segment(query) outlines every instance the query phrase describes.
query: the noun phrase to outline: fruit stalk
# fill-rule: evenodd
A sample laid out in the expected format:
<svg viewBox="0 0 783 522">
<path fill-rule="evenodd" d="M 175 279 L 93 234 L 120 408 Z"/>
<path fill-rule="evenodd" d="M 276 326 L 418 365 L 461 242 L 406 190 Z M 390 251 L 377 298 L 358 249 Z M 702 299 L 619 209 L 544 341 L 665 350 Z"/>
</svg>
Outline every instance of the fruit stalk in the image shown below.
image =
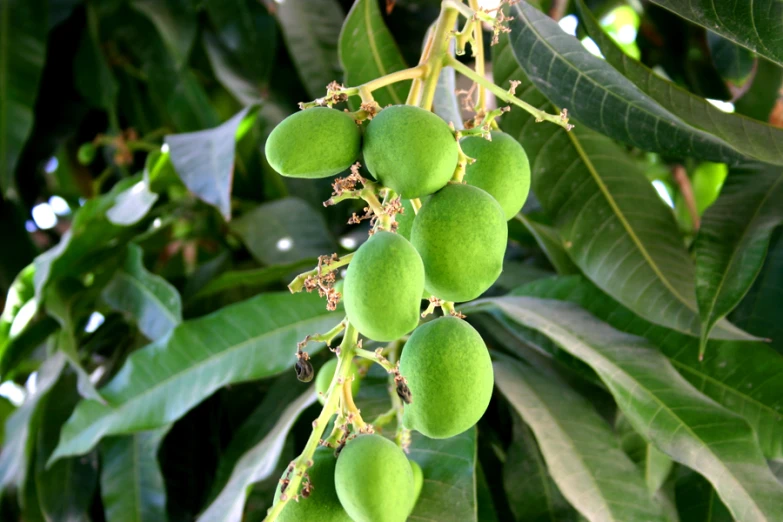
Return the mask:
<svg viewBox="0 0 783 522">
<path fill-rule="evenodd" d="M 472 80 L 480 86 L 484 86 L 498 98 L 515 105 L 523 109 L 535 117 L 537 122 L 547 121 L 559 125 L 569 132 L 574 126 L 568 123 L 567 111 L 563 110 L 560 115 L 553 115 L 536 108 L 513 95 L 508 91 L 496 85 L 482 76 L 477 74 L 474 70 L 458 61 L 456 58 L 446 54 L 444 58 L 444 64 L 450 66 L 463 75 Z"/>
<path fill-rule="evenodd" d="M 338 365 L 327 392 L 327 397 L 322 410 L 318 417 L 313 423 L 313 430 L 301 454 L 292 462 L 293 470 L 289 475 L 290 480 L 285 491 L 297 495 L 305 472 L 311 464 L 315 452 L 318 447 L 328 423 L 336 411 L 344 390 L 343 383 L 349 379 L 351 367 L 351 361 L 355 353 L 358 337 L 358 332 L 351 324 L 347 323 L 343 339 L 339 348 Z M 279 500 L 268 512 L 264 522 L 274 522 L 292 497 L 286 494 L 281 496 Z"/>
<path fill-rule="evenodd" d="M 295 277 L 288 286 L 291 293 L 296 293 L 302 291 L 306 280 L 311 277 L 325 274 L 343 266 L 348 265 L 353 257 L 354 253 L 349 253 L 336 260 L 302 273 Z"/>
<path fill-rule="evenodd" d="M 477 74 L 483 77 L 485 76 L 484 49 L 483 42 L 483 31 L 482 22 L 478 20 L 474 23 L 474 43 L 473 52 L 475 59 L 475 70 Z M 478 94 L 478 98 L 475 110 L 479 114 L 486 108 L 486 89 L 483 85 L 479 85 Z M 478 0 L 469 0 L 470 7 L 475 11 L 479 11 L 479 5 Z"/>
<path fill-rule="evenodd" d="M 433 41 L 429 56 L 426 63 L 426 75 L 423 88 L 422 99 L 419 106 L 427 110 L 431 110 L 434 97 L 440 72 L 444 64 L 444 57 L 449 55 L 448 48 L 453 28 L 459 14 L 456 8 L 447 4 L 447 2 L 443 2 L 441 10 L 433 36 Z"/>
</svg>

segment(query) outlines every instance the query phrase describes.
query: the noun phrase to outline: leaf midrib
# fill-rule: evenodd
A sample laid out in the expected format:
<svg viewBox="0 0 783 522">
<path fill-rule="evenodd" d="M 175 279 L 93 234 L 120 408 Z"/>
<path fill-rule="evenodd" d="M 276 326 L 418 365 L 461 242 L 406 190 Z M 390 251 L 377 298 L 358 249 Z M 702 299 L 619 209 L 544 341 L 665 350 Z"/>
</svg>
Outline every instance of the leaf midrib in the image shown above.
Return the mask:
<svg viewBox="0 0 783 522">
<path fill-rule="evenodd" d="M 637 379 L 597 350 L 593 349 L 582 337 L 568 330 L 563 329 L 560 325 L 537 313 L 528 307 L 524 307 L 524 312 L 536 317 L 544 324 L 552 325 L 554 330 L 567 337 L 571 337 L 584 347 L 596 357 L 616 369 L 636 384 L 637 388 L 646 391 L 647 396 L 657 403 L 660 409 L 666 412 L 679 422 L 680 426 L 696 440 L 701 443 L 703 448 L 709 453 L 725 472 L 725 475 L 731 477 L 736 489 L 742 490 L 746 498 L 751 500 L 750 504 L 762 520 L 766 517 L 760 512 L 754 497 L 749 494 L 742 484 L 726 466 L 722 459 L 718 458 L 712 450 L 711 446 L 705 443 L 701 437 L 697 436 L 689 426 L 675 413 L 664 404 L 657 396 L 641 384 Z M 564 343 L 554 341 L 566 351 L 576 356 Z M 577 356 L 581 361 L 586 359 Z"/>
<path fill-rule="evenodd" d="M 180 319 L 175 316 L 165 305 L 161 299 L 160 299 L 138 279 L 125 270 L 119 270 L 117 273 L 117 277 L 124 279 L 132 286 L 137 288 L 146 295 L 150 296 L 151 300 L 159 305 L 158 308 L 163 310 L 164 314 L 168 317 L 171 323 L 175 326 L 180 323 Z"/>
</svg>

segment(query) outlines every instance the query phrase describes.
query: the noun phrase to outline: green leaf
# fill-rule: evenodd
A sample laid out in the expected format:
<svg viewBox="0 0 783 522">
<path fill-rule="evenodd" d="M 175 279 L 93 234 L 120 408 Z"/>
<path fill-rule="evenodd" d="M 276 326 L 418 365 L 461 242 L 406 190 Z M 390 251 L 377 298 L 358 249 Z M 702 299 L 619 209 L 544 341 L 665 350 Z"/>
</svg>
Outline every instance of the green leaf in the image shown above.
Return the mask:
<svg viewBox="0 0 783 522">
<path fill-rule="evenodd" d="M 409 517 L 408 521 L 447 522 L 458 521 L 477 522 L 476 481 L 477 449 L 477 429 L 474 427 L 450 439 L 429 439 L 416 432 L 411 432 L 411 440 L 409 458 L 417 462 L 422 469 L 424 482 L 420 496 L 412 513 Z"/>
<path fill-rule="evenodd" d="M 69 230 L 61 238 L 59 243 L 42 254 L 35 259 L 35 283 L 36 297 L 40 302 L 47 288 L 65 277 L 77 277 L 91 270 L 124 245 L 135 232 L 134 228 L 115 225 L 107 218 L 107 212 L 115 205 L 117 197 L 127 188 L 133 186 L 139 177 L 127 178 L 116 185 L 111 192 L 89 200 L 76 212 Z"/>
<path fill-rule="evenodd" d="M 260 426 L 256 424 L 263 420 L 258 418 L 261 407 L 249 418 L 252 425 L 243 425 L 238 434 L 241 438 L 239 444 L 245 443 L 249 430 L 255 431 L 255 436 L 259 438 L 258 442 L 250 448 L 237 460 L 232 472 L 218 496 L 198 518 L 198 522 L 241 522 L 249 487 L 254 483 L 268 478 L 275 469 L 289 431 L 300 414 L 317 399 L 315 390 L 312 386 L 308 391 L 292 402 L 287 401 L 279 401 L 275 404 L 265 400 L 263 404 L 264 419 Z M 258 436 L 263 432 L 263 438 Z"/>
<path fill-rule="evenodd" d="M 66 521 L 89 520 L 90 507 L 98 484 L 98 460 L 96 451 L 79 458 L 62 459 L 49 468 L 45 466 L 48 457 L 56 445 L 60 428 L 71 412 L 78 398 L 75 390 L 73 374 L 63 374 L 46 398 L 40 415 L 41 423 L 37 433 L 37 450 L 35 462 L 35 483 L 41 510 L 46 520 Z"/>
<path fill-rule="evenodd" d="M 250 297 L 249 292 L 257 293 L 259 289 L 280 281 L 287 277 L 302 271 L 317 264 L 317 259 L 305 259 L 301 261 L 286 265 L 279 265 L 247 270 L 235 270 L 224 272 L 204 285 L 191 299 L 195 301 L 210 299 L 222 294 L 232 294 L 244 295 L 244 298 Z"/>
<path fill-rule="evenodd" d="M 720 406 L 701 393 L 676 372 L 667 359 L 644 339 L 617 331 L 571 303 L 522 297 L 507 297 L 484 301 L 497 307 L 513 320 L 544 335 L 561 348 L 590 365 L 611 392 L 620 408 L 636 430 L 674 460 L 695 469 L 709 480 L 737 519 L 751 522 L 783 519 L 783 505 L 779 500 L 783 494 L 783 486 L 777 482 L 767 466 L 752 428 L 744 419 Z M 540 444 L 542 434 L 536 434 Z M 569 496 L 561 483 L 564 495 Z"/>
<path fill-rule="evenodd" d="M 673 467 L 673 461 L 639 434 L 624 415 L 619 414 L 615 422 L 615 430 L 620 438 L 620 445 L 624 452 L 643 470 L 646 484 L 651 495 L 659 491 L 668 477 Z"/>
<path fill-rule="evenodd" d="M 711 31 L 707 31 L 707 41 L 713 63 L 721 76 L 735 86 L 742 86 L 752 78 L 756 64 L 756 58 L 754 53 L 722 37 Z"/>
<path fill-rule="evenodd" d="M 74 60 L 74 85 L 87 103 L 102 109 L 110 115 L 111 132 L 119 132 L 116 112 L 116 101 L 119 87 L 106 60 L 102 54 L 99 27 L 99 21 L 94 4 L 86 4 L 87 30 L 83 32 L 82 39 Z"/>
<path fill-rule="evenodd" d="M 202 400 L 224 385 L 272 376 L 292 367 L 295 361 L 295 344 L 309 334 L 326 331 L 339 321 L 338 315 L 325 311 L 325 303 L 315 294 L 274 293 L 262 295 L 224 308 L 208 316 L 184 322 L 169 335 L 131 355 L 120 371 L 100 392 L 111 406 L 104 406 L 93 401 L 82 401 L 62 430 L 60 444 L 50 460 L 86 453 L 104 436 L 154 429 L 173 422 Z M 317 351 L 322 345 L 314 345 L 311 352 Z"/>
<path fill-rule="evenodd" d="M 62 353 L 58 352 L 45 360 L 38 372 L 36 393 L 27 396 L 24 402 L 5 422 L 5 436 L 0 454 L 0 489 L 12 485 L 22 490 L 26 482 L 30 459 L 35 446 L 35 440 L 40 417 L 39 407 L 42 400 L 57 382 L 65 365 L 65 358 Z"/>
<path fill-rule="evenodd" d="M 734 2 L 727 0 L 693 0 L 686 2 L 679 0 L 651 0 L 655 3 L 690 21 L 703 26 L 783 66 L 783 40 L 779 37 L 783 29 L 783 0 L 758 0 L 747 2 Z"/>
<path fill-rule="evenodd" d="M 564 498 L 554 481 L 532 433 L 528 427 L 515 420 L 514 439 L 506 454 L 506 460 L 503 467 L 503 482 L 510 507 L 516 520 L 528 522 L 577 522 L 577 512 Z"/>
<path fill-rule="evenodd" d="M 758 58 L 756 72 L 749 89 L 740 99 L 734 102 L 736 113 L 745 115 L 751 118 L 765 122 L 769 121 L 773 108 L 778 100 L 778 92 L 783 82 L 783 67 L 763 58 Z"/>
<path fill-rule="evenodd" d="M 134 318 L 141 332 L 149 339 L 155 341 L 165 336 L 182 322 L 182 307 L 179 293 L 170 283 L 161 277 L 147 271 L 143 263 L 143 250 L 137 245 L 130 243 L 124 261 L 102 292 L 102 298 L 114 310 L 125 313 Z"/>
<path fill-rule="evenodd" d="M 237 64 L 233 63 L 232 57 L 221 43 L 216 35 L 210 32 L 204 32 L 202 42 L 211 66 L 217 80 L 244 106 L 263 103 L 263 95 L 262 86 L 256 83 L 252 79 L 247 77 Z"/>
<path fill-rule="evenodd" d="M 763 267 L 752 287 L 733 313 L 732 318 L 749 331 L 760 336 L 771 339 L 771 346 L 783 355 L 783 324 L 780 320 L 781 303 L 783 303 L 783 231 L 779 231 L 773 235 Z"/>
<path fill-rule="evenodd" d="M 374 79 L 406 68 L 407 66 L 393 37 L 385 24 L 379 8 L 377 0 L 356 0 L 343 23 L 339 37 L 338 50 L 340 63 L 344 72 L 345 85 L 358 86 Z M 380 106 L 404 104 L 412 81 L 404 81 L 395 83 L 373 92 L 373 96 Z"/>
<path fill-rule="evenodd" d="M 0 7 L 0 192 L 7 197 L 16 197 L 14 174 L 23 147 L 32 129 L 34 121 L 34 108 L 46 55 L 48 1 L 42 0 L 5 0 Z"/>
<path fill-rule="evenodd" d="M 227 221 L 231 218 L 231 190 L 234 168 L 236 136 L 241 123 L 250 112 L 251 107 L 246 107 L 218 127 L 201 131 L 165 136 L 165 142 L 169 147 L 170 157 L 175 169 L 187 187 L 202 200 L 216 207 Z"/>
<path fill-rule="evenodd" d="M 117 194 L 113 205 L 106 212 L 106 216 L 112 224 L 120 226 L 129 226 L 134 225 L 140 221 L 150 210 L 158 198 L 158 194 L 152 192 L 150 185 L 150 172 L 145 168 L 142 179 L 137 182 L 123 191 Z"/>
<path fill-rule="evenodd" d="M 15 278 L 9 289 L 4 302 L 4 307 L 0 319 L 0 360 L 2 359 L 11 341 L 22 333 L 32 321 L 38 308 L 34 300 L 35 293 L 34 284 L 35 265 L 29 264 Z"/>
<path fill-rule="evenodd" d="M 546 255 L 558 274 L 562 275 L 577 274 L 579 270 L 569 256 L 557 231 L 551 227 L 534 221 L 521 213 L 516 215 L 516 219 L 522 223 L 533 236 L 540 247 Z"/>
<path fill-rule="evenodd" d="M 611 140 L 581 126 L 567 132 L 555 125 L 535 122 L 533 117 L 521 111 L 512 111 L 503 117 L 502 128 L 526 147 L 531 163 L 532 188 L 558 232 L 573 262 L 598 286 L 645 319 L 694 336 L 699 336 L 699 318 L 695 295 L 694 268 L 671 211 L 661 200 L 636 162 Z M 507 38 L 494 47 L 494 74 L 498 84 L 508 86 L 510 78 L 522 81 L 516 91 L 520 97 L 537 108 L 551 110 L 552 106 L 525 77 L 515 60 Z M 717 325 L 713 338 L 750 338 L 725 321 Z"/>
<path fill-rule="evenodd" d="M 683 470 L 682 474 L 677 479 L 675 489 L 675 495 L 678 512 L 683 522 L 735 522 L 727 508 L 721 501 L 711 484 L 700 475 L 689 470 Z"/>
<path fill-rule="evenodd" d="M 103 439 L 100 448 L 102 466 L 100 480 L 102 501 L 107 522 L 163 522 L 167 521 L 165 486 L 158 462 L 158 450 L 163 439 L 169 430 L 168 426 L 159 429 Z"/>
<path fill-rule="evenodd" d="M 230 226 L 232 231 L 239 236 L 254 258 L 266 264 L 272 265 L 293 263 L 301 260 L 314 258 L 335 251 L 337 247 L 327 228 L 323 215 L 317 212 L 303 200 L 296 198 L 287 198 L 262 204 L 232 222 Z"/>
<path fill-rule="evenodd" d="M 196 36 L 197 28 L 197 16 L 188 0 L 134 0 L 130 5 L 144 14 L 152 21 L 159 33 L 167 50 L 173 59 L 178 69 L 183 68 L 188 59 L 190 51 Z"/>
<path fill-rule="evenodd" d="M 550 474 L 567 500 L 586 518 L 597 521 L 628 521 L 632 520 L 663 521 L 660 509 L 650 498 L 641 474 L 634 464 L 622 451 L 609 427 L 588 402 L 552 375 L 544 375 L 508 357 L 494 363 L 496 385 L 534 433 Z"/>
<path fill-rule="evenodd" d="M 743 158 L 722 139 L 693 127 L 652 99 L 606 62 L 587 51 L 577 39 L 564 33 L 556 22 L 524 1 L 511 7 L 512 20 L 509 41 L 518 62 L 533 83 L 553 104 L 567 109 L 574 119 L 578 120 L 577 127 L 589 127 L 609 137 L 643 149 L 675 156 L 687 156 L 734 164 Z"/>
<path fill-rule="evenodd" d="M 728 114 L 713 106 L 704 99 L 665 79 L 644 65 L 625 54 L 615 42 L 603 31 L 598 22 L 581 0 L 578 4 L 587 31 L 601 49 L 607 61 L 644 93 L 668 111 L 680 117 L 691 125 L 719 138 L 740 153 L 772 164 L 783 164 L 783 130 L 738 114 Z"/>
<path fill-rule="evenodd" d="M 772 233 L 783 221 L 783 169 L 769 166 L 732 169 L 724 184 L 718 199 L 705 213 L 694 246 L 696 261 L 696 290 L 701 319 L 702 354 L 712 325 L 733 310 L 748 291 L 762 267 Z"/>
<path fill-rule="evenodd" d="M 553 280 L 541 280 L 519 289 L 514 294 L 569 301 L 577 304 L 613 327 L 632 334 L 646 337 L 667 357 L 672 365 L 696 388 L 724 407 L 744 417 L 755 429 L 764 453 L 768 458 L 781 458 L 783 454 L 783 378 L 783 358 L 764 343 L 711 341 L 704 360 L 698 360 L 699 341 L 652 324 L 640 318 L 581 277 L 572 276 Z"/>
<path fill-rule="evenodd" d="M 276 14 L 289 52 L 303 85 L 312 99 L 323 97 L 326 93 L 326 85 L 342 77 L 337 51 L 340 32 L 344 16 L 340 5 L 334 0 L 287 0 L 276 6 Z"/>
</svg>

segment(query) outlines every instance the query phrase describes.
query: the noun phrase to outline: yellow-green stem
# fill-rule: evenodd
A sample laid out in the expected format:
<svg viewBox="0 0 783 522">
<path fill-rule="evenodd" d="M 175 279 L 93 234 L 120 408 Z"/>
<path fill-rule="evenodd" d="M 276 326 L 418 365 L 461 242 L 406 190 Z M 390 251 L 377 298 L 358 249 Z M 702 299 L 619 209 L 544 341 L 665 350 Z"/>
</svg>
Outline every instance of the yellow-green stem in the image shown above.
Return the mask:
<svg viewBox="0 0 783 522">
<path fill-rule="evenodd" d="M 323 409 L 313 425 L 313 430 L 301 454 L 292 463 L 294 469 L 289 475 L 289 482 L 286 489 L 287 496 L 281 496 L 277 503 L 269 510 L 264 522 L 271 522 L 275 521 L 292 497 L 297 494 L 302 481 L 303 475 L 312 462 L 313 455 L 318 447 L 324 432 L 330 420 L 335 413 L 340 399 L 343 395 L 343 383 L 350 379 L 351 362 L 358 339 L 358 331 L 348 322 L 340 349 L 337 367 L 327 392 Z"/>
<path fill-rule="evenodd" d="M 326 274 L 350 263 L 350 262 L 355 253 L 350 253 L 343 256 L 337 260 L 330 263 L 328 265 L 324 264 L 320 268 L 316 268 L 300 274 L 287 286 L 292 293 L 300 292 L 304 287 L 304 283 L 307 278 L 318 275 L 320 269 L 320 274 Z"/>
<path fill-rule="evenodd" d="M 473 49 L 475 57 L 475 70 L 478 75 L 485 77 L 485 69 L 482 22 L 477 20 L 474 26 L 474 39 L 475 49 Z M 483 85 L 479 85 L 478 94 L 478 99 L 475 112 L 479 113 L 486 108 L 486 89 Z M 479 4 L 478 0 L 469 0 L 470 7 L 475 11 L 479 11 Z"/>
<path fill-rule="evenodd" d="M 482 76 L 480 76 L 472 69 L 464 65 L 453 57 L 446 55 L 445 60 L 446 64 L 452 67 L 458 72 L 481 86 L 484 86 L 498 98 L 517 106 L 523 109 L 535 117 L 537 121 L 548 121 L 556 124 L 569 131 L 573 126 L 568 123 L 568 119 L 563 115 L 553 115 L 538 109 L 511 94 L 506 90 L 496 85 Z"/>
<path fill-rule="evenodd" d="M 442 6 L 441 11 L 433 36 L 433 41 L 431 51 L 427 61 L 427 71 L 423 89 L 422 98 L 419 106 L 427 110 L 431 109 L 436 89 L 439 76 L 444 63 L 442 58 L 448 55 L 448 47 L 454 25 L 459 13 L 453 6 L 447 6 L 445 1 Z"/>
</svg>

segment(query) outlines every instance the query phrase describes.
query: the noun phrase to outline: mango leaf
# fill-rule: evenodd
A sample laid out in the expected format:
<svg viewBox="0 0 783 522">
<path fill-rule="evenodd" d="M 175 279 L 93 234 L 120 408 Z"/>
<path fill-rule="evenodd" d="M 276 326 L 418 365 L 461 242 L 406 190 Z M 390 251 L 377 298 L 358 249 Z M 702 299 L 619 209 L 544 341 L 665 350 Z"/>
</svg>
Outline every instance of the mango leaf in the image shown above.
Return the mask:
<svg viewBox="0 0 783 522">
<path fill-rule="evenodd" d="M 522 223 L 533 236 L 538 244 L 545 254 L 559 275 L 566 275 L 579 273 L 579 269 L 574 264 L 565 249 L 557 231 L 546 225 L 534 221 L 520 213 L 514 218 Z"/>
<path fill-rule="evenodd" d="M 534 433 L 550 474 L 565 498 L 590 521 L 627 521 L 631 520 L 664 521 L 660 509 L 650 498 L 641 473 L 622 451 L 609 427 L 588 402 L 552 375 L 544 375 L 512 359 L 504 357 L 494 363 L 496 385 Z"/>
<path fill-rule="evenodd" d="M 48 30 L 46 20 L 49 2 L 42 0 L 8 0 L 0 5 L 0 84 L 0 192 L 7 197 L 16 198 L 14 174 L 23 147 L 32 129 L 34 121 L 34 107 L 45 61 Z"/>
<path fill-rule="evenodd" d="M 102 501 L 107 522 L 163 522 L 167 521 L 165 484 L 158 463 L 158 448 L 170 428 L 167 426 L 154 430 L 104 439 L 100 446 L 102 467 L 100 480 Z"/>
<path fill-rule="evenodd" d="M 285 198 L 260 205 L 234 221 L 231 225 L 231 230 L 239 236 L 254 258 L 268 265 L 288 264 L 307 259 L 315 258 L 325 253 L 334 252 L 337 247 L 327 228 L 323 215 L 299 198 Z"/>
<path fill-rule="evenodd" d="M 34 283 L 35 266 L 31 264 L 23 269 L 14 279 L 5 298 L 3 311 L 0 315 L 0 361 L 4 356 L 7 348 L 14 338 L 20 335 L 32 321 L 38 307 L 34 299 L 35 294 Z"/>
<path fill-rule="evenodd" d="M 620 445 L 624 452 L 643 470 L 646 484 L 651 495 L 657 493 L 667 479 L 673 467 L 673 461 L 638 433 L 624 415 L 619 414 L 615 422 L 614 429 L 620 439 Z"/>
<path fill-rule="evenodd" d="M 323 97 L 326 93 L 326 85 L 342 77 L 337 50 L 340 32 L 344 16 L 339 3 L 334 0 L 288 0 L 276 5 L 276 14 L 290 55 L 305 88 L 312 99 Z"/>
<path fill-rule="evenodd" d="M 131 4 L 134 8 L 145 14 L 152 21 L 159 33 L 169 53 L 173 59 L 178 69 L 182 68 L 188 60 L 189 54 L 197 33 L 197 17 L 188 0 L 134 0 Z"/>
<path fill-rule="evenodd" d="M 744 115 L 754 119 L 766 122 L 770 120 L 771 114 L 778 98 L 778 92 L 783 81 L 783 67 L 763 58 L 758 58 L 756 70 L 752 83 L 746 93 L 738 100 L 734 102 L 736 113 Z"/>
<path fill-rule="evenodd" d="M 578 122 L 577 127 L 589 127 L 609 137 L 646 150 L 665 153 L 669 155 L 695 157 L 719 162 L 736 163 L 743 157 L 721 139 L 691 126 L 652 99 L 606 62 L 587 51 L 577 39 L 563 32 L 556 22 L 524 1 L 511 7 L 512 22 L 509 42 L 519 64 L 536 87 L 555 105 L 566 108 Z"/>
<path fill-rule="evenodd" d="M 501 127 L 524 145 L 530 158 L 533 191 L 549 216 L 573 262 L 598 286 L 645 319 L 694 336 L 699 336 L 699 318 L 695 295 L 694 268 L 671 212 L 661 200 L 637 164 L 611 140 L 579 125 L 568 133 L 556 125 L 536 122 L 528 113 L 513 110 L 503 117 Z M 522 82 L 517 88 L 517 95 L 537 108 L 551 110 L 552 106 L 524 75 L 515 60 L 506 37 L 494 48 L 494 74 L 498 84 L 508 86 L 511 78 Z M 717 326 L 712 336 L 717 338 L 750 338 L 725 320 Z"/>
<path fill-rule="evenodd" d="M 42 401 L 58 380 L 66 362 L 65 357 L 60 351 L 45 360 L 38 372 L 36 393 L 27 396 L 24 402 L 5 422 L 5 435 L 0 456 L 0 489 L 13 485 L 20 490 L 25 486 L 29 466 L 29 462 L 35 447 L 35 436 L 40 418 L 40 413 L 39 409 Z"/>
<path fill-rule="evenodd" d="M 180 296 L 176 289 L 165 279 L 146 270 L 143 263 L 143 251 L 138 245 L 129 244 L 124 261 L 102 292 L 102 298 L 114 310 L 125 313 L 134 318 L 141 332 L 149 339 L 154 341 L 166 335 L 182 321 L 182 308 Z"/>
<path fill-rule="evenodd" d="M 245 107 L 226 122 L 215 128 L 201 131 L 165 136 L 165 142 L 169 147 L 170 157 L 175 169 L 187 187 L 201 199 L 217 208 L 228 222 L 231 216 L 231 203 L 230 199 L 234 165 L 236 136 L 241 123 L 250 112 L 251 107 Z"/>
<path fill-rule="evenodd" d="M 690 21 L 703 26 L 783 66 L 783 40 L 779 37 L 783 29 L 783 0 L 758 0 L 747 2 L 732 2 L 728 0 L 693 0 L 686 2 L 679 0 L 651 0 L 655 3 Z"/>
<path fill-rule="evenodd" d="M 83 32 L 81 42 L 74 60 L 74 85 L 87 103 L 102 109 L 108 113 L 112 132 L 119 132 L 116 110 L 117 95 L 119 87 L 103 54 L 101 48 L 99 21 L 97 10 L 94 4 L 89 4 L 85 6 L 88 30 Z"/>
<path fill-rule="evenodd" d="M 384 23 L 377 0 L 356 0 L 343 23 L 339 37 L 338 52 L 344 75 L 345 84 L 349 86 L 357 86 L 377 78 L 406 68 L 407 66 L 392 35 Z M 373 96 L 381 107 L 405 103 L 411 80 L 393 84 L 373 92 Z"/>
<path fill-rule="evenodd" d="M 45 399 L 40 416 L 40 426 L 37 433 L 37 443 L 35 465 L 35 481 L 40 507 L 45 519 L 54 521 L 89 520 L 89 512 L 98 483 L 98 462 L 97 453 L 93 452 L 80 458 L 63 459 L 47 469 L 46 461 L 56 445 L 60 428 L 73 409 L 78 397 L 75 391 L 74 375 L 64 373 Z"/>
<path fill-rule="evenodd" d="M 435 440 L 426 438 L 417 432 L 412 432 L 409 458 L 417 462 L 422 469 L 424 482 L 420 496 L 408 521 L 446 522 L 453 521 L 477 522 L 476 483 L 477 448 L 477 429 L 473 427 L 459 435 L 448 439 Z"/>
<path fill-rule="evenodd" d="M 684 470 L 677 479 L 675 487 L 675 495 L 678 512 L 683 522 L 735 522 L 728 509 L 721 501 L 711 484 L 697 473 L 690 470 Z"/>
<path fill-rule="evenodd" d="M 783 303 L 783 231 L 779 230 L 772 237 L 766 258 L 763 267 L 752 287 L 733 313 L 732 318 L 749 331 L 757 335 L 771 339 L 771 346 L 783 355 L 783 324 L 780 320 L 780 303 Z"/>
<path fill-rule="evenodd" d="M 315 294 L 272 293 L 259 296 L 224 308 L 208 316 L 184 322 L 164 338 L 132 354 L 119 372 L 100 392 L 111 406 L 104 406 L 93 401 L 82 401 L 63 428 L 60 443 L 50 460 L 86 453 L 104 436 L 154 429 L 173 422 L 223 385 L 268 377 L 294 366 L 296 343 L 309 334 L 326 331 L 339 321 L 338 315 L 326 311 L 324 302 Z M 311 352 L 317 351 L 322 345 L 313 345 Z M 194 388 L 191 383 L 197 381 L 201 384 Z"/>
<path fill-rule="evenodd" d="M 783 358 L 764 343 L 711 341 L 704 360 L 698 360 L 699 341 L 652 324 L 640 318 L 581 277 L 571 277 L 537 281 L 517 290 L 513 294 L 569 301 L 580 306 L 617 329 L 649 339 L 669 360 L 672 365 L 696 388 L 724 407 L 744 417 L 755 429 L 764 454 L 769 458 L 781 458 L 783 454 L 783 378 Z"/>
<path fill-rule="evenodd" d="M 238 434 L 238 445 L 243 445 L 251 433 L 259 439 L 257 443 L 251 447 L 238 459 L 223 488 L 212 503 L 198 518 L 198 522 L 240 522 L 243 518 L 243 513 L 249 487 L 254 483 L 268 478 L 275 469 L 289 431 L 301 412 L 316 401 L 315 387 L 310 387 L 307 391 L 292 402 L 288 400 L 272 402 L 267 400 L 250 417 L 251 425 L 243 425 Z M 263 410 L 263 418 L 258 417 Z M 229 449 L 234 454 L 236 450 Z"/>
<path fill-rule="evenodd" d="M 783 222 L 783 169 L 769 166 L 759 166 L 732 170 L 726 180 L 717 201 L 705 212 L 694 247 L 696 259 L 696 291 L 700 310 L 703 348 L 713 323 L 728 314 L 742 299 L 761 270 L 773 230 Z"/>
<path fill-rule="evenodd" d="M 115 199 L 113 206 L 106 211 L 106 216 L 111 223 L 120 226 L 130 226 L 139 222 L 149 211 L 157 200 L 159 196 L 151 190 L 150 181 L 150 173 L 145 166 L 145 170 L 141 179 L 134 184 L 123 191 L 118 193 Z M 148 158 L 152 158 L 152 153 Z"/>
<path fill-rule="evenodd" d="M 643 64 L 628 56 L 604 31 L 582 0 L 577 2 L 587 31 L 601 49 L 607 61 L 643 92 L 664 108 L 695 127 L 720 138 L 738 152 L 763 161 L 779 165 L 783 164 L 783 130 L 738 114 L 725 113 L 709 103 L 705 99 L 695 95 L 655 73 Z"/>
<path fill-rule="evenodd" d="M 724 502 L 738 520 L 758 521 L 775 520 L 783 518 L 783 505 L 779 502 L 783 489 L 768 468 L 752 428 L 744 419 L 720 406 L 701 393 L 676 372 L 667 359 L 644 339 L 617 331 L 571 303 L 522 297 L 507 297 L 483 301 L 497 307 L 513 320 L 544 335 L 561 348 L 587 363 L 597 373 L 614 397 L 619 407 L 637 431 L 672 459 L 696 470 L 711 482 Z M 567 498 L 569 493 L 560 485 Z M 542 433 L 537 435 L 540 445 Z"/>
<path fill-rule="evenodd" d="M 503 482 L 510 507 L 516 520 L 531 522 L 577 522 L 577 512 L 565 499 L 555 483 L 539 449 L 533 434 L 529 428 L 516 420 L 515 415 L 514 439 L 506 454 L 506 460 L 503 467 Z"/>
<path fill-rule="evenodd" d="M 757 60 L 754 53 L 722 37 L 711 31 L 707 31 L 707 41 L 711 57 L 716 69 L 720 75 L 734 86 L 742 86 L 748 81 L 752 79 Z"/>
<path fill-rule="evenodd" d="M 107 212 L 115 205 L 118 195 L 139 181 L 140 177 L 130 177 L 120 182 L 108 193 L 89 200 L 76 212 L 71 227 L 61 238 L 59 243 L 42 254 L 35 259 L 35 284 L 36 298 L 41 302 L 47 288 L 65 277 L 73 277 L 88 272 L 122 247 L 136 231 L 134 228 L 115 225 L 107 217 Z"/>
</svg>

